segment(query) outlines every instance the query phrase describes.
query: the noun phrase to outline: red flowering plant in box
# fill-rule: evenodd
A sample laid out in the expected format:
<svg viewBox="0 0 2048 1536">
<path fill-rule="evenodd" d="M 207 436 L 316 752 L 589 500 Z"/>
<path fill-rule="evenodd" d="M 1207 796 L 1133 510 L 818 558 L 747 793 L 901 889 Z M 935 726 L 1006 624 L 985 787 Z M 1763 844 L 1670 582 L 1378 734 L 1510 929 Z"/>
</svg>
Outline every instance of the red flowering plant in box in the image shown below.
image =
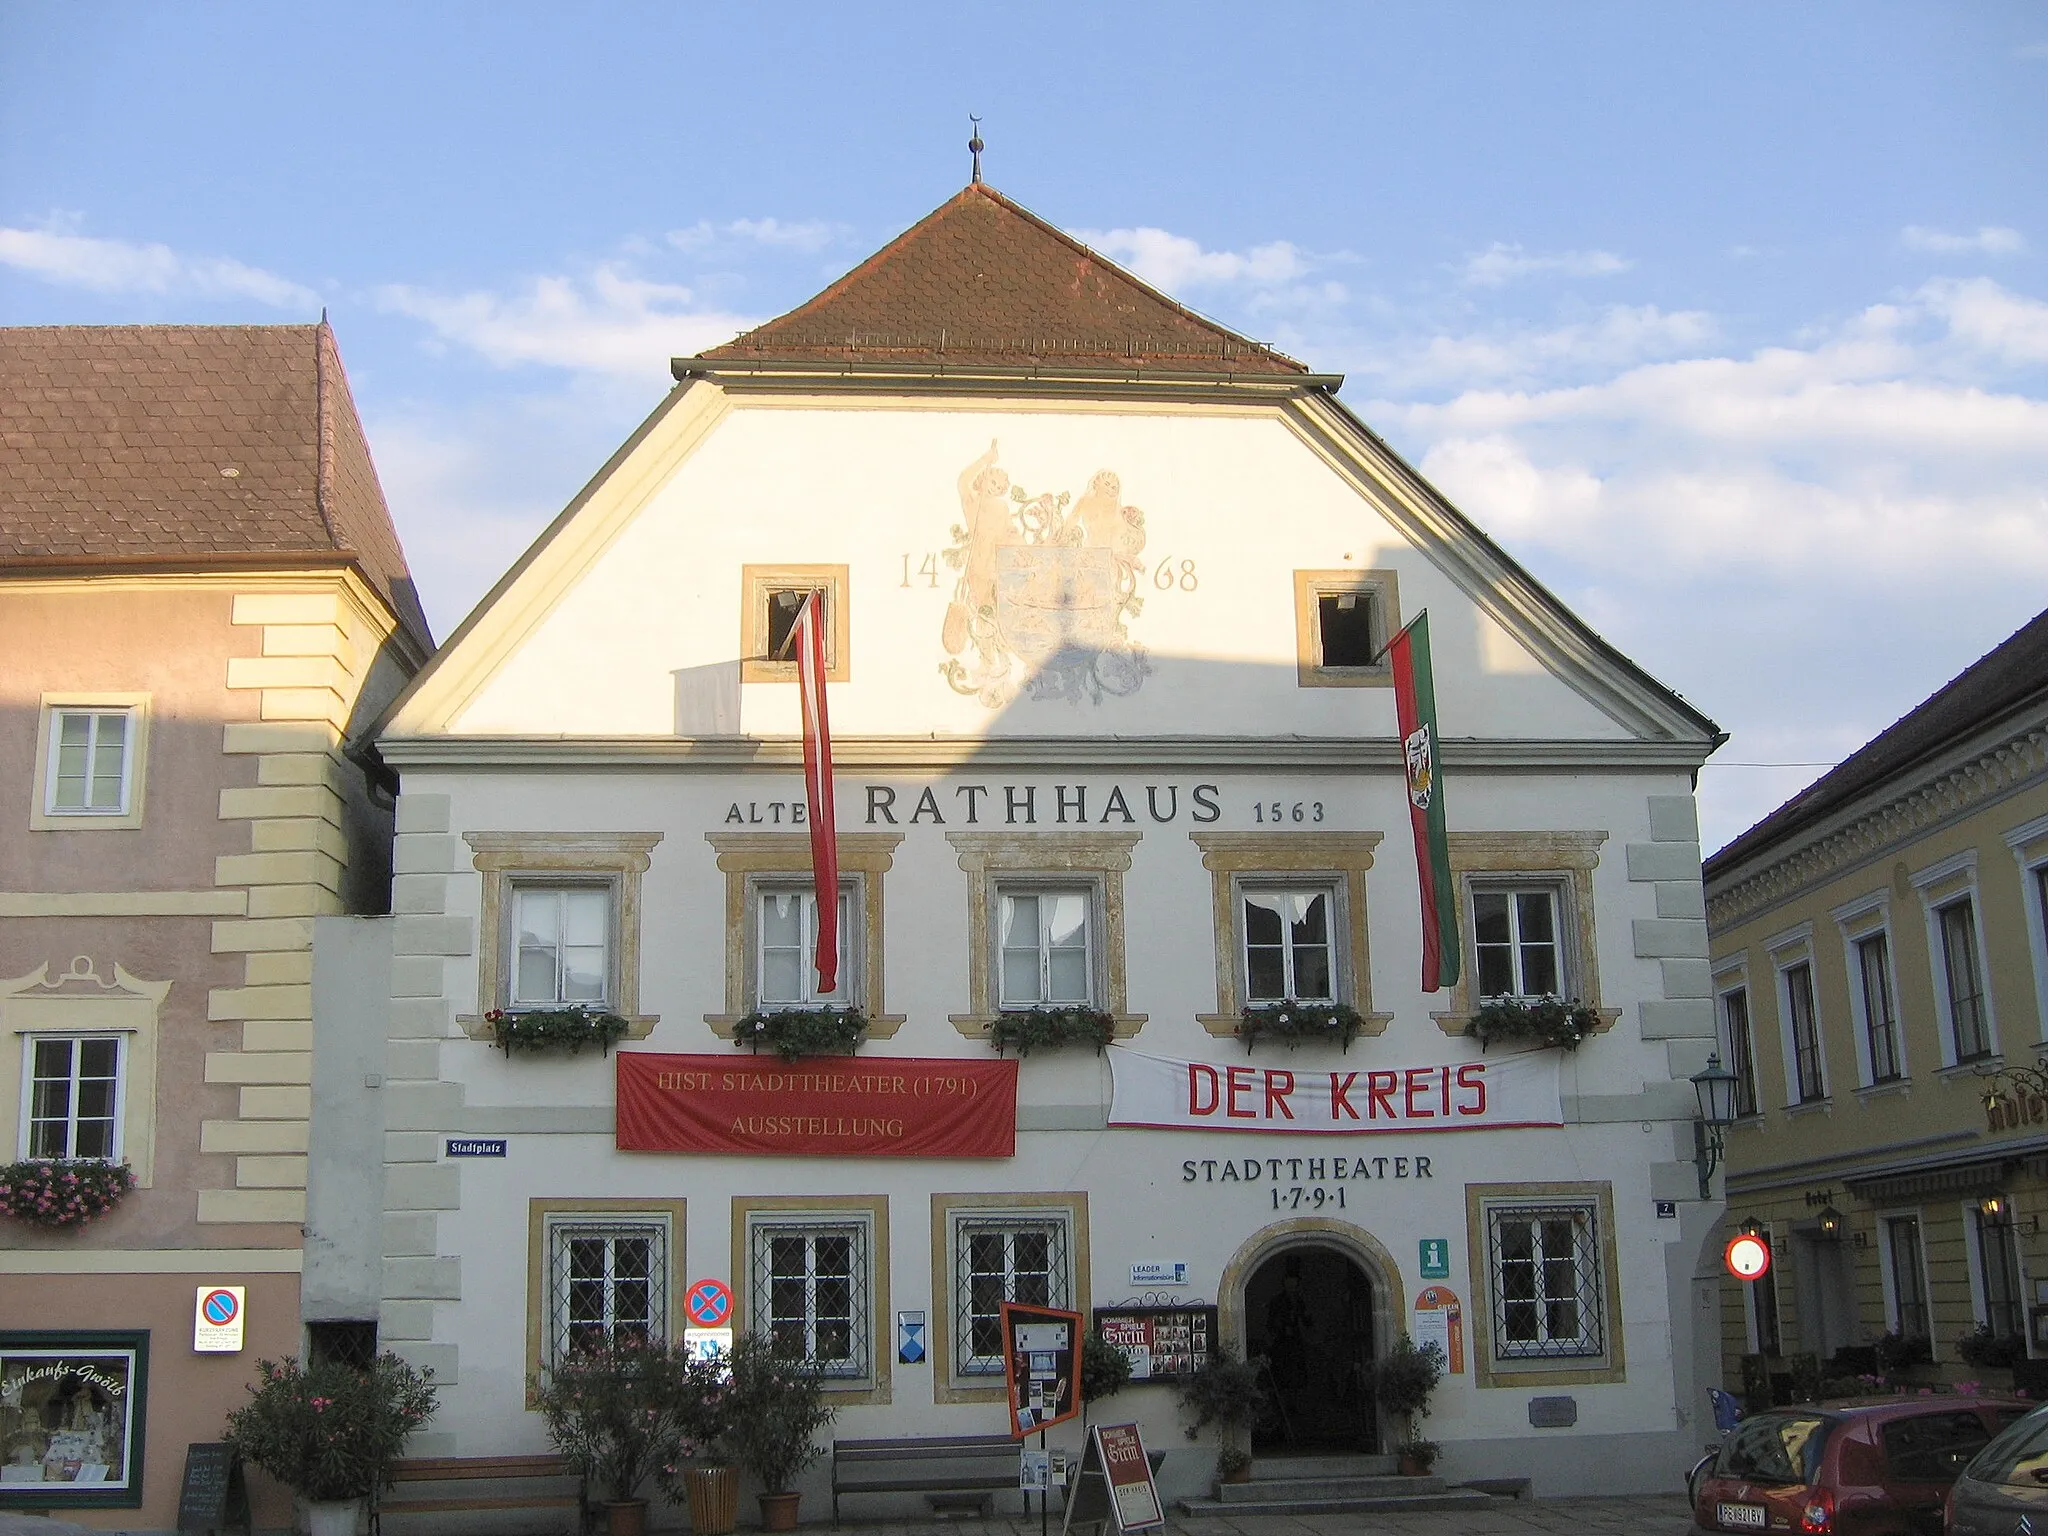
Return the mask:
<svg viewBox="0 0 2048 1536">
<path fill-rule="evenodd" d="M 56 1227 L 81 1225 L 112 1210 L 134 1185 L 134 1174 L 128 1164 L 94 1159 L 38 1159 L 17 1162 L 0 1168 L 0 1213 L 23 1222 Z"/>
</svg>

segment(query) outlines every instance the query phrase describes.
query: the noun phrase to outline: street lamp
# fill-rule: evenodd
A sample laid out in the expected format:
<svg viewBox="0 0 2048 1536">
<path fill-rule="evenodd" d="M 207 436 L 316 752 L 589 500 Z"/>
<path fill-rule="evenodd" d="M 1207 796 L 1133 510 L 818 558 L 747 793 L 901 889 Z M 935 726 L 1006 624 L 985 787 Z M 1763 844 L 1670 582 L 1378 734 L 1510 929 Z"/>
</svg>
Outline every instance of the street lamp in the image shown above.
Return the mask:
<svg viewBox="0 0 2048 1536">
<path fill-rule="evenodd" d="M 1733 1073 L 1722 1067 L 1717 1053 L 1712 1053 L 1706 1069 L 1690 1078 L 1696 1092 L 1699 1114 L 1695 1122 L 1695 1164 L 1699 1177 L 1700 1200 L 1710 1199 L 1712 1175 L 1720 1161 L 1723 1150 L 1723 1130 L 1735 1120 L 1735 1094 L 1737 1079 Z"/>
<path fill-rule="evenodd" d="M 1830 1241 L 1839 1240 L 1843 1232 L 1845 1219 L 1842 1213 L 1830 1203 L 1823 1205 L 1817 1218 L 1819 1236 Z"/>
</svg>

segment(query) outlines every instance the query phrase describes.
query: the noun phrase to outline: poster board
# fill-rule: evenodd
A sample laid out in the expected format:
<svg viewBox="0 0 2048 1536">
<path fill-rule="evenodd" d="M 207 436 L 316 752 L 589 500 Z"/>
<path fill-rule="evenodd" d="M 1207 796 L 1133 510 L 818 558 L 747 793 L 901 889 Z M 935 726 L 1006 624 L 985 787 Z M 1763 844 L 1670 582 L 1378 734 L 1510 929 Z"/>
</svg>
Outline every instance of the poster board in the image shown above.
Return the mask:
<svg viewBox="0 0 2048 1536">
<path fill-rule="evenodd" d="M 1123 1350 L 1132 1363 L 1132 1381 L 1177 1382 L 1189 1379 L 1204 1367 L 1218 1337 L 1218 1309 L 1213 1306 L 1123 1306 L 1097 1307 L 1093 1313 L 1095 1325 L 1107 1342 Z"/>
<path fill-rule="evenodd" d="M 1453 1375 L 1465 1374 L 1464 1325 L 1460 1297 L 1447 1286 L 1433 1285 L 1423 1289 L 1414 1301 L 1411 1336 L 1417 1347 L 1434 1342 L 1442 1352 L 1446 1373 Z"/>
<path fill-rule="evenodd" d="M 177 1528 L 180 1533 L 221 1531 L 230 1528 L 247 1531 L 251 1528 L 251 1515 L 240 1458 L 231 1446 L 221 1442 L 188 1444 L 177 1517 Z"/>
<path fill-rule="evenodd" d="M 1066 1507 L 1061 1536 L 1080 1526 L 1116 1524 L 1117 1530 L 1124 1533 L 1164 1527 L 1165 1517 L 1154 1478 L 1152 1460 L 1145 1450 L 1137 1424 L 1092 1425 L 1081 1467 Z"/>
<path fill-rule="evenodd" d="M 1000 1308 L 1011 1436 L 1023 1438 L 1080 1413 L 1079 1368 L 1082 1316 L 1077 1312 L 1025 1306 L 1004 1302 Z"/>
</svg>

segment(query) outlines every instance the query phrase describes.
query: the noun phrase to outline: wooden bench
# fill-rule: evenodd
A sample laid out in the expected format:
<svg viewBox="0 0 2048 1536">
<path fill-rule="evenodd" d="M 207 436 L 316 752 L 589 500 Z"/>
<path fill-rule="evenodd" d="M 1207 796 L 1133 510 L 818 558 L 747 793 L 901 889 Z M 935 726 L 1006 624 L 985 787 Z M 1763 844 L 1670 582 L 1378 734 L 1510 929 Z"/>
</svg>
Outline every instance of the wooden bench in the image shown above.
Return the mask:
<svg viewBox="0 0 2048 1536">
<path fill-rule="evenodd" d="M 560 1455 L 516 1455 L 491 1457 L 418 1458 L 394 1461 L 386 1467 L 387 1485 L 373 1505 L 373 1532 L 381 1536 L 384 1517 L 520 1510 L 574 1510 L 578 1536 L 588 1530 L 587 1494 L 581 1478 Z M 487 1491 L 514 1482 L 533 1484 L 511 1493 Z"/>
<path fill-rule="evenodd" d="M 985 1506 L 996 1491 L 1017 1489 L 1020 1481 L 1020 1442 L 1004 1434 L 884 1439 L 835 1440 L 832 1444 L 832 1484 L 834 1523 L 838 1524 L 841 1495 L 861 1493 L 922 1493 L 936 1506 L 945 1495 L 966 1496 Z"/>
</svg>

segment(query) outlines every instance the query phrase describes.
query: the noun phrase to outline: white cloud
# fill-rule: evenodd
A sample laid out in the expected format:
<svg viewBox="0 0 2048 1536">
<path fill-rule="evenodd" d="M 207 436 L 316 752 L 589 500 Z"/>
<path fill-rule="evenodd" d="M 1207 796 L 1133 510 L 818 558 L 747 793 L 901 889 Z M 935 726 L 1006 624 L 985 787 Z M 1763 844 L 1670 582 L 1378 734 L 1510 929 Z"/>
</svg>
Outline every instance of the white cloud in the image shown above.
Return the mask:
<svg viewBox="0 0 2048 1536">
<path fill-rule="evenodd" d="M 1434 336 L 1415 346 L 1393 352 L 1369 371 L 1412 386 L 1476 383 L 1623 366 L 1649 358 L 1701 348 L 1713 339 L 1717 330 L 1710 316 L 1698 311 L 1666 311 L 1649 306 L 1611 306 L 1590 319 L 1549 328 L 1505 327 L 1488 332 Z"/>
<path fill-rule="evenodd" d="M 585 280 L 557 275 L 538 277 L 522 292 L 506 295 L 479 290 L 449 295 L 406 285 L 385 285 L 374 294 L 379 308 L 424 321 L 442 341 L 469 348 L 500 367 L 534 363 L 590 372 L 662 377 L 671 356 L 691 354 L 732 337 L 756 322 L 712 307 L 697 307 L 689 287 L 641 279 L 611 264 L 596 267 Z"/>
<path fill-rule="evenodd" d="M 0 227 L 0 263 L 54 284 L 112 294 L 142 293 L 213 300 L 249 299 L 273 308 L 308 310 L 319 307 L 319 295 L 301 284 L 227 257 L 185 256 L 160 243 L 142 243 L 80 235 L 60 226 L 32 229 Z"/>
<path fill-rule="evenodd" d="M 1076 232 L 1080 240 L 1126 267 L 1148 283 L 1170 294 L 1196 287 L 1239 284 L 1270 288 L 1295 283 L 1307 273 L 1309 267 L 1303 253 L 1289 242 L 1275 241 L 1242 252 L 1205 250 L 1194 239 L 1151 227 Z"/>
<path fill-rule="evenodd" d="M 1527 276 L 1596 277 L 1616 275 L 1632 268 L 1633 261 L 1603 250 L 1548 252 L 1527 252 L 1521 245 L 1496 242 L 1485 251 L 1468 257 L 1463 269 L 1463 280 L 1468 286 L 1497 287 Z"/>
<path fill-rule="evenodd" d="M 1974 233 L 1958 234 L 1926 226 L 1912 225 L 1902 230 L 1900 240 L 1908 249 L 1943 255 L 1967 254 L 1993 256 L 2014 255 L 2022 252 L 2028 247 L 2024 237 L 2018 230 L 2001 226 L 1980 226 Z"/>
<path fill-rule="evenodd" d="M 747 244 L 814 254 L 848 235 L 848 227 L 822 221 L 784 221 L 771 217 L 760 219 L 737 219 L 720 224 L 703 219 L 687 228 L 669 231 L 665 238 L 674 249 L 693 253 L 723 244 Z"/>
<path fill-rule="evenodd" d="M 2048 363 L 2048 304 L 2013 294 L 1988 278 L 1961 280 L 1938 280 L 1925 285 L 1916 297 L 1947 323 L 1952 340 L 1983 353 L 2017 363 Z"/>
<path fill-rule="evenodd" d="M 2035 59 L 2048 60 L 2048 42 L 2036 42 L 2022 45 L 2014 50 L 2016 57 L 2027 59 Z"/>
</svg>

